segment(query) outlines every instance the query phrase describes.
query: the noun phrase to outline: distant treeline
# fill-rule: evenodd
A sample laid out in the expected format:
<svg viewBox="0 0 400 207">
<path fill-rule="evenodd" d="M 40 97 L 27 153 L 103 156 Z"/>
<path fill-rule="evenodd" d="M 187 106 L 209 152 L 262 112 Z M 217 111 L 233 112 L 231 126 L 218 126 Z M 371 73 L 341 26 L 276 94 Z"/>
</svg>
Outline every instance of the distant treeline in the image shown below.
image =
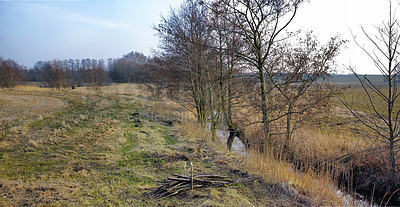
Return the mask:
<svg viewBox="0 0 400 207">
<path fill-rule="evenodd" d="M 44 86 L 57 88 L 70 87 L 73 85 L 80 86 L 100 86 L 112 83 L 143 83 L 148 81 L 147 68 L 152 59 L 138 52 L 131 52 L 120 58 L 114 59 L 110 58 L 106 60 L 102 59 L 99 60 L 86 58 L 87 59 L 74 59 L 37 61 L 32 69 L 19 64 L 13 60 L 0 58 L 0 84 L 1 88 L 12 87 L 22 82 L 41 82 Z"/>
</svg>

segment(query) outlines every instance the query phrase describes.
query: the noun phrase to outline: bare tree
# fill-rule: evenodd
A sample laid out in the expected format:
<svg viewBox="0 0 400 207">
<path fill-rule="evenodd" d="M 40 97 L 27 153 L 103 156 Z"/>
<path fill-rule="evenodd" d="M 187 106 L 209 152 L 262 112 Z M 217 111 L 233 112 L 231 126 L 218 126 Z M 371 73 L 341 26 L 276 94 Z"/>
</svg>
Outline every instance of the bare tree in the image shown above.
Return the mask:
<svg viewBox="0 0 400 207">
<path fill-rule="evenodd" d="M 293 42 L 287 41 L 278 45 L 273 51 L 275 60 L 268 63 L 273 70 L 274 77 L 270 77 L 271 82 L 279 92 L 276 96 L 277 101 L 274 101 L 277 106 L 273 116 L 272 120 L 285 119 L 285 140 L 284 149 L 286 149 L 294 131 L 299 123 L 303 120 L 303 115 L 315 109 L 327 109 L 329 99 L 338 92 L 338 88 L 331 84 L 325 83 L 322 81 L 332 74 L 336 72 L 334 58 L 338 55 L 341 48 L 346 41 L 342 40 L 337 36 L 331 38 L 327 44 L 321 46 L 314 35 L 309 31 L 304 38 L 298 38 Z"/>
<path fill-rule="evenodd" d="M 269 60 L 273 48 L 276 42 L 285 37 L 279 35 L 285 30 L 295 17 L 298 7 L 303 0 L 272 0 L 268 1 L 260 0 L 217 0 L 219 4 L 224 5 L 227 10 L 225 18 L 234 26 L 235 30 L 230 32 L 237 33 L 243 41 L 243 49 L 240 51 L 235 51 L 235 55 L 239 56 L 251 66 L 253 67 L 258 76 L 260 89 L 259 93 L 261 98 L 260 105 L 262 113 L 262 120 L 266 146 L 271 146 L 272 142 L 271 137 L 270 121 L 271 106 L 270 108 L 269 94 L 274 87 L 269 79 L 267 74 L 272 74 L 271 68 L 266 64 Z"/>
<path fill-rule="evenodd" d="M 376 27 L 377 35 L 371 35 L 367 33 L 364 27 L 361 27 L 362 32 L 375 49 L 371 51 L 359 43 L 354 36 L 355 41 L 358 45 L 372 61 L 375 66 L 383 76 L 385 81 L 385 87 L 381 87 L 374 83 L 366 76 L 361 76 L 357 74 L 354 68 L 349 68 L 358 79 L 367 97 L 370 113 L 363 113 L 354 109 L 349 103 L 342 99 L 342 101 L 354 116 L 365 126 L 377 134 L 377 136 L 365 136 L 366 140 L 375 151 L 381 155 L 383 159 L 389 162 L 391 178 L 392 191 L 396 190 L 399 186 L 398 173 L 398 167 L 400 136 L 400 99 L 399 82 L 400 46 L 400 26 L 399 19 L 397 19 L 392 7 L 392 3 L 390 0 L 389 19 L 380 26 Z M 385 106 L 382 110 L 378 104 L 383 102 Z"/>
<path fill-rule="evenodd" d="M 175 99 L 182 103 L 186 108 L 195 114 L 199 122 L 203 125 L 206 123 L 207 107 L 207 97 L 211 89 L 207 84 L 211 76 L 210 74 L 211 62 L 210 52 L 207 41 L 209 37 L 208 30 L 207 12 L 205 7 L 201 1 L 197 0 L 186 0 L 178 10 L 171 10 L 169 16 L 161 18 L 161 23 L 154 27 L 161 39 L 160 49 L 162 50 L 161 56 L 168 62 L 174 62 L 175 68 L 173 71 L 178 72 L 183 81 L 176 90 L 182 90 L 183 95 L 176 96 Z M 209 105 L 210 109 L 214 107 Z"/>
<path fill-rule="evenodd" d="M 49 87 L 59 89 L 60 89 L 67 86 L 66 85 L 67 79 L 66 81 L 67 71 L 65 66 L 64 68 L 64 65 L 62 61 L 58 60 L 53 60 L 53 61 L 45 63 L 43 67 L 43 78 Z"/>
<path fill-rule="evenodd" d="M 100 59 L 102 60 L 96 61 L 97 60 L 92 60 L 92 64 L 90 69 L 88 71 L 88 83 L 92 83 L 90 84 L 97 89 L 98 89 L 98 87 L 105 85 L 107 82 L 107 72 L 105 69 L 105 65 L 104 60 Z"/>
<path fill-rule="evenodd" d="M 244 87 L 243 77 L 240 74 L 244 68 L 241 60 L 236 53 L 243 45 L 240 40 L 240 35 L 231 31 L 236 31 L 235 25 L 230 23 L 230 22 L 226 17 L 229 13 L 229 8 L 217 1 L 208 3 L 208 7 L 210 11 L 210 25 L 212 29 L 212 42 L 211 47 L 214 51 L 215 56 L 214 71 L 215 76 L 214 80 L 217 86 L 215 87 L 216 91 L 214 95 L 216 100 L 216 112 L 214 117 L 212 117 L 211 130 L 214 137 L 216 136 L 217 123 L 218 125 L 223 119 L 230 133 L 227 142 L 228 149 L 230 149 L 234 138 L 238 137 L 245 143 L 244 130 L 243 125 L 239 125 L 234 121 L 233 116 L 234 107 L 238 107 L 238 105 L 244 97 L 238 96 L 239 89 Z"/>
<path fill-rule="evenodd" d="M 2 56 L 1 58 L 0 56 L 0 87 L 3 88 L 7 88 L 14 87 L 20 79 L 20 75 L 19 70 L 20 67 L 15 61 L 11 60 L 3 60 Z"/>
<path fill-rule="evenodd" d="M 204 124 L 208 116 L 213 139 L 215 140 L 217 135 L 217 128 L 222 119 L 222 114 L 231 116 L 231 112 L 225 113 L 225 109 L 231 111 L 232 99 L 231 81 L 234 73 L 235 62 L 237 58 L 233 53 L 233 49 L 237 46 L 239 36 L 231 32 L 232 25 L 223 16 L 226 9 L 218 3 L 211 6 L 222 10 L 210 10 L 208 6 L 205 2 L 196 0 L 186 0 L 179 10 L 171 10 L 169 17 L 163 17 L 161 23 L 155 28 L 162 40 L 161 47 L 162 51 L 158 60 L 163 65 L 159 65 L 156 73 L 164 77 L 158 77 L 165 80 L 165 87 L 158 79 L 153 86 L 171 89 L 180 90 L 182 93 L 168 93 L 178 95 L 173 98 L 188 106 L 187 109 L 194 108 L 194 114 L 197 116 L 200 123 Z M 234 129 L 232 122 L 232 118 L 226 118 L 230 129 Z M 153 80 L 158 78 L 153 76 Z M 184 96 L 181 94 L 188 94 Z"/>
</svg>

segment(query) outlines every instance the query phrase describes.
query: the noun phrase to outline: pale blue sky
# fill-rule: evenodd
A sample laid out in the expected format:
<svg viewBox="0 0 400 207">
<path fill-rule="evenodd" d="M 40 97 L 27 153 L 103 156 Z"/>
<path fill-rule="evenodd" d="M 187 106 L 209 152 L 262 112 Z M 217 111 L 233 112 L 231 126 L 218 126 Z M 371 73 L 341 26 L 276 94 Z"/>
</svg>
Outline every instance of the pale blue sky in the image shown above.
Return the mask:
<svg viewBox="0 0 400 207">
<path fill-rule="evenodd" d="M 180 4 L 180 0 L 132 0 L 118 1 L 114 0 L 62 1 L 53 0 L 41 1 L 6 1 L 0 0 L 0 23 L 1 27 L 0 34 L 0 56 L 13 59 L 20 63 L 30 67 L 38 60 L 65 59 L 99 58 L 119 57 L 131 51 L 138 51 L 150 56 L 151 47 L 156 49 L 158 40 L 154 35 L 151 26 L 159 21 L 161 13 L 166 15 L 169 10 L 170 4 L 175 7 Z"/>
<path fill-rule="evenodd" d="M 118 58 L 131 51 L 138 51 L 147 55 L 151 55 L 151 48 L 156 48 L 158 43 L 151 26 L 159 22 L 160 14 L 167 14 L 170 7 L 178 7 L 183 0 L 32 0 L 0 0 L 0 56 L 13 59 L 26 66 L 31 67 L 37 60 L 94 58 L 95 59 Z M 349 27 L 359 37 L 361 38 L 359 24 L 369 29 L 387 19 L 388 5 L 387 0 L 310 0 L 310 2 L 302 5 L 297 16 L 290 29 L 313 30 L 323 44 L 336 34 L 341 34 L 343 38 L 350 40 L 347 46 L 338 59 L 339 64 L 356 66 L 358 72 L 373 74 L 377 72 L 366 57 L 355 45 L 352 39 Z M 361 43 L 366 41 L 360 38 Z"/>
</svg>

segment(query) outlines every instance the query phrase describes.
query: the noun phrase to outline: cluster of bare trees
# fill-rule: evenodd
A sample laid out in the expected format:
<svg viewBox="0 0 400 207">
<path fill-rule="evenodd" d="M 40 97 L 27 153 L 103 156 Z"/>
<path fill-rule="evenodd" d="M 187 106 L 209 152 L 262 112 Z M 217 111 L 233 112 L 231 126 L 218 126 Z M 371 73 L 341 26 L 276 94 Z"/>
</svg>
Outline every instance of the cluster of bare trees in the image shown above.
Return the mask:
<svg viewBox="0 0 400 207">
<path fill-rule="evenodd" d="M 66 80 L 67 72 L 68 72 L 61 62 L 57 60 L 52 61 L 44 64 L 43 73 L 43 78 L 49 87 L 55 88 L 58 89 L 65 88 L 67 83 L 67 78 Z"/>
<path fill-rule="evenodd" d="M 38 82 L 45 83 L 45 86 L 60 89 L 74 85 L 81 86 L 91 86 L 96 87 L 105 85 L 111 82 L 116 83 L 144 83 L 149 82 L 150 74 L 155 73 L 149 70 L 156 59 L 150 58 L 138 52 L 130 52 L 122 57 L 114 59 L 110 58 L 106 61 L 102 59 L 99 60 L 86 58 L 87 59 L 70 59 L 60 60 L 56 59 L 49 61 L 39 61 L 35 63 L 34 67 L 29 69 L 24 66 L 20 65 L 13 60 L 6 60 L 0 57 L 0 85 L 2 88 L 9 87 L 13 87 L 17 84 L 23 82 Z"/>
<path fill-rule="evenodd" d="M 17 83 L 21 81 L 21 74 L 20 72 L 22 68 L 22 66 L 18 65 L 15 61 L 11 60 L 10 59 L 6 60 L 1 57 L 0 58 L 0 87 L 3 88 L 7 88 L 14 87 Z"/>
<path fill-rule="evenodd" d="M 171 10 L 168 15 L 161 17 L 161 22 L 154 27 L 161 41 L 160 50 L 149 66 L 149 70 L 153 89 L 158 92 L 167 91 L 168 95 L 178 101 L 195 115 L 201 124 L 210 126 L 213 138 L 216 138 L 217 127 L 223 123 L 231 132 L 228 141 L 229 149 L 234 136 L 240 137 L 245 144 L 257 149 L 283 152 L 290 156 L 288 147 L 294 133 L 304 119 L 321 110 L 329 110 L 329 99 L 338 92 L 337 87 L 323 82 L 323 80 L 336 72 L 335 59 L 346 42 L 336 35 L 324 44 L 320 44 L 312 32 L 291 31 L 287 30 L 304 0 L 185 0 L 179 8 Z M 382 74 L 387 84 L 383 86 L 374 85 L 368 78 L 359 76 L 353 68 L 349 68 L 358 78 L 368 98 L 371 113 L 361 113 L 343 101 L 357 119 L 377 135 L 365 136 L 374 152 L 380 154 L 384 163 L 388 163 L 390 169 L 391 193 L 399 188 L 398 163 L 400 156 L 400 91 L 398 90 L 400 82 L 400 25 L 395 10 L 390 5 L 389 20 L 377 28 L 377 35 L 371 35 L 362 27 L 361 29 L 375 50 L 370 50 L 359 44 Z M 258 132 L 245 137 L 244 129 L 249 126 L 256 127 Z M 383 102 L 387 105 L 383 109 L 379 106 Z"/>
<path fill-rule="evenodd" d="M 108 67 L 110 80 L 115 83 L 141 83 L 148 82 L 148 72 L 147 67 L 151 59 L 141 53 L 137 52 L 130 52 L 121 58 L 115 59 L 108 59 Z"/>
<path fill-rule="evenodd" d="M 338 37 L 334 37 L 324 45 L 320 44 L 312 33 L 289 32 L 285 30 L 296 15 L 297 10 L 302 2 L 301 0 L 282 0 L 278 1 L 250 0 L 215 0 L 211 1 L 187 0 L 177 9 L 171 10 L 168 16 L 162 16 L 160 24 L 153 26 L 161 40 L 160 51 L 153 66 L 162 76 L 155 86 L 160 89 L 167 89 L 172 97 L 179 101 L 196 115 L 199 122 L 205 125 L 208 119 L 215 140 L 217 127 L 221 122 L 225 122 L 232 135 L 244 135 L 243 130 L 246 126 L 258 124 L 262 130 L 263 138 L 256 141 L 248 137 L 246 141 L 252 142 L 254 147 L 264 150 L 273 148 L 274 143 L 273 137 L 283 136 L 288 142 L 297 125 L 302 119 L 304 114 L 322 106 L 326 105 L 326 100 L 336 92 L 335 88 L 319 81 L 327 77 L 334 72 L 334 59 L 338 54 L 344 42 Z M 246 109 L 249 113 L 244 117 L 238 117 L 238 109 Z M 249 117 L 259 117 L 258 120 L 245 119 Z"/>
<path fill-rule="evenodd" d="M 34 66 L 34 68 L 28 71 L 29 81 L 36 81 L 45 82 L 48 87 L 52 87 L 58 89 L 68 87 L 75 84 L 79 86 L 85 85 L 94 86 L 100 86 L 105 85 L 108 81 L 108 74 L 106 69 L 106 65 L 104 60 L 87 59 L 77 60 L 69 59 L 71 60 L 62 60 L 42 61 L 38 61 Z"/>
</svg>

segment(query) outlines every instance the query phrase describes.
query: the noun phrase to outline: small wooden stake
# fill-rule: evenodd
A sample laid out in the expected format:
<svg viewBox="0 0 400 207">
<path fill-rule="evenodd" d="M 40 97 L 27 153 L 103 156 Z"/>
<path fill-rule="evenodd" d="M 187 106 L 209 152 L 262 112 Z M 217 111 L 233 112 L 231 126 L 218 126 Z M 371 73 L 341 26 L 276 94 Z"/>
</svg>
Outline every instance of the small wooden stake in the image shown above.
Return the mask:
<svg viewBox="0 0 400 207">
<path fill-rule="evenodd" d="M 190 162 L 191 170 L 191 188 L 193 191 L 193 175 L 194 177 L 193 172 L 193 164 L 194 163 Z"/>
<path fill-rule="evenodd" d="M 187 176 L 186 167 L 187 162 L 184 162 L 184 175 Z"/>
</svg>

